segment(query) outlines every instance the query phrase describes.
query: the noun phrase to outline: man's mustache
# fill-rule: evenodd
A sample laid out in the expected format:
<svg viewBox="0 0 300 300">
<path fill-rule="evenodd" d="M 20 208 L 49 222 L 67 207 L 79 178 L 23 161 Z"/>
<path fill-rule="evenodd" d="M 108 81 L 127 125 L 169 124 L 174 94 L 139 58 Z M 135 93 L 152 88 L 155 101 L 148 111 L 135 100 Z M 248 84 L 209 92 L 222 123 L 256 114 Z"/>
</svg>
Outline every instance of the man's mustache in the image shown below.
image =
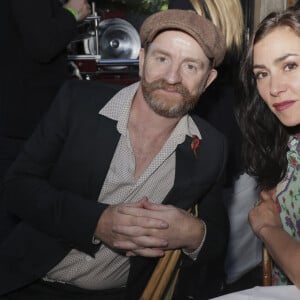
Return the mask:
<svg viewBox="0 0 300 300">
<path fill-rule="evenodd" d="M 172 84 L 170 84 L 164 80 L 157 80 L 150 83 L 148 83 L 148 87 L 152 90 L 158 89 L 162 89 L 169 90 L 179 93 L 183 95 L 189 94 L 189 92 L 187 88 L 180 83 Z"/>
</svg>

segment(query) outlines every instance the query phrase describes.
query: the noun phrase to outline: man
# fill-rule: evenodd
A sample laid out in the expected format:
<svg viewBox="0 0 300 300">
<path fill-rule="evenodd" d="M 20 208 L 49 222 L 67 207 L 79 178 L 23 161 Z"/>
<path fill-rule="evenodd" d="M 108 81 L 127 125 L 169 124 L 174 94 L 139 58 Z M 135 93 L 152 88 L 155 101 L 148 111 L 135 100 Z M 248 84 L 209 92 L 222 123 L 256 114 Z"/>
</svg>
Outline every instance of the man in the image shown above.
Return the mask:
<svg viewBox="0 0 300 300">
<path fill-rule="evenodd" d="M 213 81 L 218 74 L 214 67 L 221 63 L 225 52 L 224 38 L 219 31 L 210 21 L 190 11 L 176 10 L 167 10 L 155 14 L 146 19 L 140 30 L 142 47 L 139 58 L 141 81 L 122 90 L 115 95 L 115 89 L 93 82 L 69 82 L 62 89 L 47 115 L 26 145 L 24 150 L 7 174 L 4 189 L 7 211 L 15 221 L 15 226 L 5 229 L 0 248 L 0 291 L 5 299 L 22 299 L 22 294 L 37 299 L 139 299 L 158 260 L 168 249 L 182 249 L 183 262 L 176 291 L 177 300 L 192 296 L 196 299 L 206 299 L 217 294 L 221 278 L 228 234 L 228 220 L 220 199 L 220 190 L 226 158 L 226 149 L 224 137 L 204 121 L 188 114 L 196 103 L 200 95 Z M 198 203 L 199 218 L 195 218 L 186 211 Z"/>
</svg>

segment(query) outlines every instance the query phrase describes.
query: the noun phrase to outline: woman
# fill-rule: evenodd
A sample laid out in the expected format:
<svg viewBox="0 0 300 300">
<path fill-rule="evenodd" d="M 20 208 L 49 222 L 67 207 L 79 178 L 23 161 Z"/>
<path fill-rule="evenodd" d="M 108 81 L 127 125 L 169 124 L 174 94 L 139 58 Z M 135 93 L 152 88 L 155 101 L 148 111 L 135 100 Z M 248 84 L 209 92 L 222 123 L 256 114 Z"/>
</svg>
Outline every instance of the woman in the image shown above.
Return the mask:
<svg viewBox="0 0 300 300">
<path fill-rule="evenodd" d="M 238 118 L 244 138 L 243 153 L 248 173 L 256 177 L 258 184 L 261 189 L 260 200 L 257 205 L 249 214 L 250 225 L 255 233 L 264 243 L 274 261 L 272 273 L 273 277 L 273 284 L 279 285 L 292 283 L 300 287 L 300 133 L 300 10 L 291 8 L 280 13 L 271 13 L 260 23 L 251 40 L 242 66 L 241 77 L 245 93 L 238 105 Z"/>
</svg>

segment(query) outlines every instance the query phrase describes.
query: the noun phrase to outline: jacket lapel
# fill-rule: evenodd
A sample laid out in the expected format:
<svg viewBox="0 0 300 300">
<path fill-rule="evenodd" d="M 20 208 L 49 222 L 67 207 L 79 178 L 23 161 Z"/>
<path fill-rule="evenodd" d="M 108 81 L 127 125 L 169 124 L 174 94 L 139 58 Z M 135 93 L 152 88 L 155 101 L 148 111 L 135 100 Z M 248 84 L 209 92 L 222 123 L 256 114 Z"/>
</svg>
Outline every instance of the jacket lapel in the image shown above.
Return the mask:
<svg viewBox="0 0 300 300">
<path fill-rule="evenodd" d="M 191 182 L 191 171 L 193 174 L 195 167 L 195 158 L 191 149 L 191 138 L 187 136 L 185 142 L 179 145 L 176 150 L 176 156 L 175 179 L 173 187 L 165 199 L 163 203 L 166 204 L 171 204 L 180 207 L 184 209 L 188 209 L 192 204 L 192 199 L 185 193 L 189 193 L 189 189 Z M 183 197 L 187 201 L 182 201 Z"/>
<path fill-rule="evenodd" d="M 95 179 L 97 180 L 97 184 L 93 185 L 94 188 L 92 192 L 93 199 L 98 199 L 99 193 L 99 187 L 102 187 L 108 171 L 116 148 L 120 138 L 120 133 L 116 129 L 116 121 L 110 119 L 104 116 L 100 115 L 98 117 L 98 124 L 96 129 L 97 131 L 95 141 L 94 140 L 95 146 L 95 152 L 94 156 L 95 161 L 94 163 L 97 167 Z M 105 149 L 105 151 L 102 150 Z"/>
</svg>

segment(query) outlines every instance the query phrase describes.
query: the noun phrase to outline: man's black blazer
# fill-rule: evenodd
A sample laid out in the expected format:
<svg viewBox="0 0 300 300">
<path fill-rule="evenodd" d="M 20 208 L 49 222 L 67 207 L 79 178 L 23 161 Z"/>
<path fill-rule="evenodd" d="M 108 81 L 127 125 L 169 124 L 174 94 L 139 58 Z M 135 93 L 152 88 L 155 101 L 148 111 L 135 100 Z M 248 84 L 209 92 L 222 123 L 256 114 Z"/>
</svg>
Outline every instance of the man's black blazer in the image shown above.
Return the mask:
<svg viewBox="0 0 300 300">
<path fill-rule="evenodd" d="M 102 85 L 98 82 L 85 82 L 74 80 L 64 85 L 49 111 L 25 146 L 24 150 L 10 169 L 6 177 L 3 193 L 7 213 L 10 218 L 10 222 L 1 223 L 0 266 L 0 295 L 19 288 L 42 277 L 66 255 L 73 247 L 92 256 L 100 247 L 91 243 L 92 237 L 99 217 L 107 205 L 96 202 L 98 197 L 120 136 L 116 128 L 116 122 L 98 114 L 99 111 L 115 92 L 114 88 Z M 228 236 L 228 222 L 226 213 L 221 201 L 220 190 L 226 158 L 226 143 L 224 137 L 204 121 L 195 116 L 194 119 L 202 135 L 196 158 L 191 147 L 192 139 L 187 136 L 184 143 L 179 145 L 176 151 L 176 169 L 174 186 L 164 200 L 163 204 L 171 204 L 188 210 L 194 203 L 199 202 L 199 216 L 206 223 L 207 231 L 205 242 L 195 262 L 187 258 L 182 270 L 185 283 L 190 269 L 193 275 L 185 286 L 188 293 L 195 288 L 202 289 L 202 295 L 209 287 L 209 281 L 213 286 L 223 274 L 223 264 Z M 131 262 L 127 293 L 127 299 L 138 299 L 158 259 L 134 257 Z M 196 286 L 192 284 L 194 278 Z"/>
</svg>

